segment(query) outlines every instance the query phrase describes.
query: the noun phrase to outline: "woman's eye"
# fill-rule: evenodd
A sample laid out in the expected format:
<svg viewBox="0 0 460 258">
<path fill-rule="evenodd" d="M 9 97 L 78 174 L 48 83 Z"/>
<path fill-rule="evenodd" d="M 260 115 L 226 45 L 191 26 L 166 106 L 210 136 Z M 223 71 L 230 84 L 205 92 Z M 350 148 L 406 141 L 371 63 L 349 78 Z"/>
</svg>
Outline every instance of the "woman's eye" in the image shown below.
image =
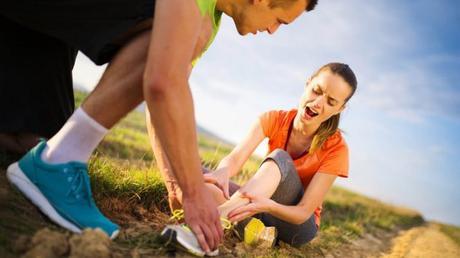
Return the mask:
<svg viewBox="0 0 460 258">
<path fill-rule="evenodd" d="M 330 106 L 335 106 L 337 103 L 337 101 L 333 100 L 329 100 L 328 103 Z"/>
</svg>

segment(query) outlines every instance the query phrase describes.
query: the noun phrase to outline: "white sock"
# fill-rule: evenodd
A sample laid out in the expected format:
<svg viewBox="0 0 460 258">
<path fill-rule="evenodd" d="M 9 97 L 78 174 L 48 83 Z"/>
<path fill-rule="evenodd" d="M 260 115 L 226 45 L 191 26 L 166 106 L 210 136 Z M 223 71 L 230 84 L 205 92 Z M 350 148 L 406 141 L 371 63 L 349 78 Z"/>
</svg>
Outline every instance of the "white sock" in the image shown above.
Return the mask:
<svg viewBox="0 0 460 258">
<path fill-rule="evenodd" d="M 72 161 L 88 162 L 89 159 L 92 153 L 106 134 L 108 130 L 92 118 L 80 107 L 72 115 L 58 133 L 51 138 L 47 143 L 47 146 L 42 154 L 43 161 L 54 164 Z"/>
</svg>

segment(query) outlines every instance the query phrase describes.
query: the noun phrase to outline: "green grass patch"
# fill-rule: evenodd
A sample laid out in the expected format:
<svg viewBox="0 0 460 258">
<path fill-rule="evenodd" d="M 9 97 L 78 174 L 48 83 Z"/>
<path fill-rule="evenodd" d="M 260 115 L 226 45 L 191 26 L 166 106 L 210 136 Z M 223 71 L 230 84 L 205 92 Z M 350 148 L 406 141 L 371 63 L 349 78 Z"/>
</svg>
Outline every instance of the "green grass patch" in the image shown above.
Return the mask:
<svg viewBox="0 0 460 258">
<path fill-rule="evenodd" d="M 160 175 L 155 168 L 140 168 L 135 166 L 133 167 L 128 163 L 123 163 L 110 159 L 97 156 L 91 160 L 89 167 L 93 189 L 95 189 L 95 194 L 105 196 L 125 198 L 132 198 L 137 199 L 148 206 L 158 203 L 162 203 L 166 195 L 166 191 Z"/>
</svg>

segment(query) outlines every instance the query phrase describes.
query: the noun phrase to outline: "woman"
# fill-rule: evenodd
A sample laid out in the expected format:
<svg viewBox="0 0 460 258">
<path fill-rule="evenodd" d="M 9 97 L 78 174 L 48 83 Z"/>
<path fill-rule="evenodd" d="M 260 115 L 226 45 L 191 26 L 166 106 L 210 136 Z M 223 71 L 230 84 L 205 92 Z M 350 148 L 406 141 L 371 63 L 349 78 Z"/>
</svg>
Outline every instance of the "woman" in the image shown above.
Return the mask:
<svg viewBox="0 0 460 258">
<path fill-rule="evenodd" d="M 348 148 L 338 127 L 341 113 L 357 88 L 357 79 L 348 65 L 340 63 L 330 63 L 321 67 L 308 81 L 297 108 L 289 111 L 271 111 L 264 113 L 252 127 L 246 138 L 235 147 L 231 153 L 222 160 L 214 172 L 205 174 L 205 179 L 215 198 L 221 204 L 219 208 L 222 217 L 226 217 L 233 222 L 240 221 L 250 216 L 257 215 L 266 226 L 275 226 L 278 232 L 278 239 L 296 247 L 306 243 L 313 239 L 318 229 L 320 222 L 321 203 L 337 176 L 348 177 Z M 234 193 L 229 190 L 229 178 L 237 174 L 256 148 L 265 138 L 269 138 L 269 153 L 254 176 L 244 185 Z"/>
</svg>

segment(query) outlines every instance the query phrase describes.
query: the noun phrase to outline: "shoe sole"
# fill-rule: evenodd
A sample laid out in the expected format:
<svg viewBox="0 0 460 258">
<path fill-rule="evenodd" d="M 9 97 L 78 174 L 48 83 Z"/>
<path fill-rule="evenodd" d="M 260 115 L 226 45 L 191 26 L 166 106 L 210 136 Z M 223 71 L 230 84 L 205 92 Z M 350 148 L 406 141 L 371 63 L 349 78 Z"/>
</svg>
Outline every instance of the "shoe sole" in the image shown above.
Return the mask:
<svg viewBox="0 0 460 258">
<path fill-rule="evenodd" d="M 219 253 L 218 249 L 215 250 L 208 253 L 206 253 L 201 250 L 195 250 L 195 248 L 191 246 L 185 241 L 184 241 L 180 238 L 177 237 L 177 233 L 174 229 L 166 227 L 161 233 L 160 235 L 166 245 L 172 244 L 176 248 L 194 255 L 197 256 L 201 257 L 206 256 L 217 256 Z"/>
<path fill-rule="evenodd" d="M 161 236 L 166 243 L 166 245 L 173 244 L 173 246 L 181 250 L 192 254 L 196 256 L 202 257 L 206 254 L 204 252 L 195 250 L 189 244 L 184 241 L 181 241 L 181 239 L 177 238 L 177 234 L 176 231 L 170 228 L 166 228 L 161 232 Z"/>
<path fill-rule="evenodd" d="M 61 216 L 54 208 L 47 199 L 41 192 L 36 185 L 32 183 L 20 168 L 16 161 L 7 168 L 7 177 L 11 184 L 12 184 L 30 200 L 34 205 L 38 207 L 40 211 L 44 214 L 52 221 L 58 225 L 66 229 L 75 233 L 82 233 L 81 229 Z M 113 239 L 119 234 L 119 230 L 115 230 L 109 238 Z"/>
</svg>

